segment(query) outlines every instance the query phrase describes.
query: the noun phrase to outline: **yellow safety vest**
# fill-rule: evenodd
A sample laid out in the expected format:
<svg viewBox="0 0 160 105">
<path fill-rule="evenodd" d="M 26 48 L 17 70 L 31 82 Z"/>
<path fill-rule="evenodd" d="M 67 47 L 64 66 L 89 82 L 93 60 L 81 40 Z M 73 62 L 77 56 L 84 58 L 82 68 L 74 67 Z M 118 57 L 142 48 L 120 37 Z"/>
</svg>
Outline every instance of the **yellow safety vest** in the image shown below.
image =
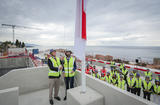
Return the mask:
<svg viewBox="0 0 160 105">
<path fill-rule="evenodd" d="M 111 61 L 110 64 L 112 66 L 116 65 L 115 64 L 115 62 Z"/>
<path fill-rule="evenodd" d="M 155 93 L 159 94 L 160 92 L 160 86 L 154 85 L 154 89 Z"/>
<path fill-rule="evenodd" d="M 69 63 L 68 62 L 66 56 L 64 59 L 64 67 L 65 77 L 73 77 L 75 75 L 75 71 L 74 73 L 71 73 L 73 70 L 75 58 L 71 57 L 70 56 Z"/>
<path fill-rule="evenodd" d="M 97 74 L 93 73 L 92 76 L 96 78 L 99 78 L 100 77 L 98 73 Z"/>
<path fill-rule="evenodd" d="M 116 85 L 116 83 L 117 79 L 113 79 L 112 77 L 112 84 L 115 85 Z"/>
<path fill-rule="evenodd" d="M 107 77 L 109 76 L 105 76 L 106 78 L 106 82 L 110 84 L 111 82 L 111 76 Z"/>
<path fill-rule="evenodd" d="M 113 73 L 111 70 L 110 73 L 111 78 L 114 74 L 114 70 Z"/>
<path fill-rule="evenodd" d="M 159 75 L 158 77 L 157 75 L 156 80 L 160 81 Z"/>
<path fill-rule="evenodd" d="M 123 69 L 125 65 L 123 64 L 121 64 L 120 67 L 120 69 Z"/>
<path fill-rule="evenodd" d="M 102 79 L 101 80 L 105 81 L 106 80 L 105 76 L 100 78 Z"/>
<path fill-rule="evenodd" d="M 149 73 L 145 72 L 144 71 L 145 76 L 149 76 L 150 78 L 151 81 L 152 79 L 152 72 L 147 72 Z"/>
<path fill-rule="evenodd" d="M 126 74 L 128 71 L 126 68 L 125 71 L 123 67 L 122 72 L 122 74 L 125 75 L 126 75 Z"/>
<path fill-rule="evenodd" d="M 135 81 L 136 79 L 136 88 L 141 88 L 142 83 L 142 79 L 141 78 L 137 79 L 136 77 Z"/>
<path fill-rule="evenodd" d="M 53 67 L 57 67 L 57 69 L 60 65 L 60 60 L 57 56 L 56 59 L 56 60 L 52 57 L 48 58 L 50 59 L 53 65 Z M 61 75 L 61 71 L 54 71 L 50 69 L 49 68 L 48 76 L 60 77 L 59 76 Z"/>
<path fill-rule="evenodd" d="M 132 73 L 134 76 L 135 78 L 137 74 L 137 73 L 132 72 Z"/>
<path fill-rule="evenodd" d="M 118 72 L 117 75 L 118 81 L 120 78 L 120 74 Z"/>
<path fill-rule="evenodd" d="M 134 83 L 135 83 L 135 79 L 133 77 L 132 80 L 128 77 L 127 80 L 129 86 L 133 87 Z"/>
<path fill-rule="evenodd" d="M 118 80 L 118 87 L 124 90 L 125 90 L 125 80 L 120 81 L 122 80 Z"/>
<path fill-rule="evenodd" d="M 150 90 L 152 86 L 152 83 L 149 81 L 148 85 L 147 83 L 144 79 L 143 83 L 145 91 L 146 90 Z"/>
</svg>

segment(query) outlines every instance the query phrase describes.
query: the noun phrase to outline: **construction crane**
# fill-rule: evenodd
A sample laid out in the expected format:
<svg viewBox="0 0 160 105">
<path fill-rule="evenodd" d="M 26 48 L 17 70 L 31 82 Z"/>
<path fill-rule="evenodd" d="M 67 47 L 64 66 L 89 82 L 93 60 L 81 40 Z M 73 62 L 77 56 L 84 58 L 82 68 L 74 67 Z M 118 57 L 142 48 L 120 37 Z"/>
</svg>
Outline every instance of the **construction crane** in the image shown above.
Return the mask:
<svg viewBox="0 0 160 105">
<path fill-rule="evenodd" d="M 11 27 L 13 32 L 13 44 L 15 41 L 15 28 L 24 28 L 31 29 L 42 30 L 38 28 L 29 27 L 16 25 L 6 24 L 0 24 L 4 27 Z"/>
</svg>

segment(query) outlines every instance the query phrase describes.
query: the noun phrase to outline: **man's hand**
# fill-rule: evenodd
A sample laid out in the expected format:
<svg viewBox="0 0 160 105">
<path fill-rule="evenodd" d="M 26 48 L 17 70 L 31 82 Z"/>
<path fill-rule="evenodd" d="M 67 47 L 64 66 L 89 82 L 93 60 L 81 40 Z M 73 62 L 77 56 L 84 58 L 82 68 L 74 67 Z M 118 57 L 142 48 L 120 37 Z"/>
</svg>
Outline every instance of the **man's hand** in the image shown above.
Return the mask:
<svg viewBox="0 0 160 105">
<path fill-rule="evenodd" d="M 63 77 L 65 77 L 65 73 L 64 72 L 62 73 Z"/>
<path fill-rule="evenodd" d="M 63 69 L 62 65 L 60 65 L 59 68 L 61 71 Z"/>
<path fill-rule="evenodd" d="M 73 69 L 71 73 L 74 73 Z"/>
</svg>

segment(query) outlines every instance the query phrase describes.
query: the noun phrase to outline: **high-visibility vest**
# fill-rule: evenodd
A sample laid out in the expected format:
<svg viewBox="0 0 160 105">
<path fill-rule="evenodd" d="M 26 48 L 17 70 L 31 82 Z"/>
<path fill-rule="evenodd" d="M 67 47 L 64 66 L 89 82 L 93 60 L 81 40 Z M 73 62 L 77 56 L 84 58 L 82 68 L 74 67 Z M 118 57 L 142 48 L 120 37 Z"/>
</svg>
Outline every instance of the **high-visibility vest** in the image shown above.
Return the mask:
<svg viewBox="0 0 160 105">
<path fill-rule="evenodd" d="M 144 72 L 145 76 L 149 76 L 151 81 L 152 79 L 152 72 Z"/>
<path fill-rule="evenodd" d="M 120 78 L 120 74 L 118 72 L 117 75 L 118 81 Z"/>
<path fill-rule="evenodd" d="M 118 87 L 124 90 L 125 90 L 125 80 L 122 80 L 122 82 L 119 78 L 118 83 Z"/>
<path fill-rule="evenodd" d="M 153 85 L 155 93 L 158 94 L 160 93 L 160 86 L 158 86 L 154 84 L 154 87 Z"/>
<path fill-rule="evenodd" d="M 120 67 L 120 69 L 123 69 L 125 65 L 123 64 L 121 64 Z"/>
<path fill-rule="evenodd" d="M 113 79 L 112 77 L 112 82 L 115 86 L 116 84 L 117 79 Z"/>
<path fill-rule="evenodd" d="M 104 81 L 106 80 L 105 76 L 103 77 L 99 78 Z"/>
<path fill-rule="evenodd" d="M 137 79 L 136 77 L 135 81 L 136 79 L 136 86 L 134 87 L 138 88 L 141 88 L 142 83 L 142 79 L 141 78 Z"/>
<path fill-rule="evenodd" d="M 160 81 L 160 79 L 158 75 L 156 78 L 157 81 Z"/>
<path fill-rule="evenodd" d="M 132 72 L 132 73 L 134 76 L 135 78 L 137 74 L 137 73 Z"/>
<path fill-rule="evenodd" d="M 123 68 L 122 70 L 122 74 L 125 75 L 127 75 L 125 74 L 129 71 L 128 70 Z"/>
<path fill-rule="evenodd" d="M 49 58 L 53 65 L 53 67 L 57 67 L 57 69 L 60 65 L 60 60 L 57 56 L 55 61 L 55 58 L 51 57 Z M 59 77 L 61 75 L 61 71 L 57 70 L 59 71 L 54 71 L 50 69 L 49 68 L 48 76 Z"/>
<path fill-rule="evenodd" d="M 66 57 L 64 57 L 64 67 L 65 77 L 73 77 L 75 74 L 75 72 L 71 73 L 73 70 L 75 59 L 76 58 L 70 57 L 69 62 L 68 62 Z"/>
<path fill-rule="evenodd" d="M 132 81 L 128 76 L 127 81 L 129 86 L 133 87 L 133 86 L 135 82 L 135 78 L 132 78 Z"/>
<path fill-rule="evenodd" d="M 113 62 L 112 60 L 110 63 L 111 66 L 114 66 L 115 64 L 114 60 Z"/>
<path fill-rule="evenodd" d="M 145 91 L 146 90 L 150 90 L 152 86 L 152 83 L 149 81 L 148 85 L 147 83 L 144 79 L 143 83 Z"/>
<path fill-rule="evenodd" d="M 98 74 L 93 73 L 92 76 L 96 78 L 100 78 L 99 74 L 97 73 Z"/>
<path fill-rule="evenodd" d="M 107 75 L 106 77 L 106 81 L 107 83 L 111 83 L 111 78 L 112 80 L 111 76 L 108 77 Z"/>
<path fill-rule="evenodd" d="M 113 73 L 111 70 L 110 73 L 111 78 L 114 74 L 114 70 Z"/>
</svg>

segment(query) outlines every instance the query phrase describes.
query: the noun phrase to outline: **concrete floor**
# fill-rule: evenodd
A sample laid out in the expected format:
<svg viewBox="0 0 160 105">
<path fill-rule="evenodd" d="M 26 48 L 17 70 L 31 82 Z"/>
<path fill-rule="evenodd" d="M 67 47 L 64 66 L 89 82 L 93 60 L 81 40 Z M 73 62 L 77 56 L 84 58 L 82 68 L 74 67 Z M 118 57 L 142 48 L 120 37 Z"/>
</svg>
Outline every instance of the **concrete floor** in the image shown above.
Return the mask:
<svg viewBox="0 0 160 105">
<path fill-rule="evenodd" d="M 30 93 L 24 94 L 19 96 L 19 105 L 50 105 L 49 102 L 48 93 L 49 95 L 49 90 L 48 89 L 45 89 L 37 91 Z M 64 91 L 65 93 L 64 88 L 65 87 L 61 87 L 59 93 L 60 98 L 61 96 L 61 101 L 54 100 L 54 105 L 65 105 L 68 103 L 65 101 L 63 101 L 64 95 Z"/>
</svg>

